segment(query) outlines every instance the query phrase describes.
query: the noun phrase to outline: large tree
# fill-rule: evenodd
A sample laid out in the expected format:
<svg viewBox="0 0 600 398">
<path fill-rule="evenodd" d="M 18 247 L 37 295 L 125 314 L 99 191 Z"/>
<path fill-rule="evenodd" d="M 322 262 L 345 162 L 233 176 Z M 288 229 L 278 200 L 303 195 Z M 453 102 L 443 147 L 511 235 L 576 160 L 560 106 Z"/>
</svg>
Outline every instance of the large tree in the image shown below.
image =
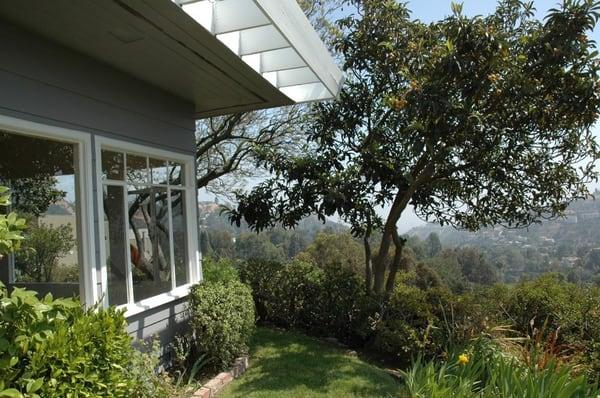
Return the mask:
<svg viewBox="0 0 600 398">
<path fill-rule="evenodd" d="M 599 5 L 591 0 L 566 0 L 558 8 L 550 10 L 543 22 L 534 18 L 532 4 L 516 0 L 501 0 L 493 14 L 485 17 L 466 17 L 458 4 L 452 4 L 452 15 L 431 25 L 412 19 L 406 5 L 392 0 L 348 1 L 357 12 L 340 22 L 343 33 L 334 45 L 343 58 L 347 81 L 338 100 L 315 106 L 313 116 L 304 126 L 307 142 L 300 157 L 274 152 L 263 155 L 261 165 L 268 165 L 273 176 L 239 198 L 239 206 L 230 213 L 233 222 L 244 220 L 258 230 L 280 223 L 290 227 L 307 214 L 316 213 L 322 218 L 335 214 L 351 224 L 354 234 L 364 237 L 367 286 L 379 293 L 392 290 L 406 241 L 398 234 L 397 223 L 410 203 L 421 218 L 472 230 L 500 224 L 510 227 L 519 227 L 561 215 L 570 201 L 587 196 L 586 183 L 598 177 L 593 165 L 599 154 L 591 129 L 597 118 L 600 102 L 596 44 L 586 36 L 597 22 Z M 374 230 L 381 231 L 381 241 L 371 263 L 369 236 Z M 385 260 L 390 250 L 394 251 L 393 260 L 388 267 Z"/>
</svg>

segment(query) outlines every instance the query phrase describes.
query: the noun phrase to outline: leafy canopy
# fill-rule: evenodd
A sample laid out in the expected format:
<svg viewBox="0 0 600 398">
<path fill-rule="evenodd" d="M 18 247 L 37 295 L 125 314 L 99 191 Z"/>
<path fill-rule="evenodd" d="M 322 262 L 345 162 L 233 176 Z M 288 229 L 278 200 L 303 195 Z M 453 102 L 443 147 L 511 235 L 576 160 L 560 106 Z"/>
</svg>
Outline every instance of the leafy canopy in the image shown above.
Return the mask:
<svg viewBox="0 0 600 398">
<path fill-rule="evenodd" d="M 598 178 L 593 166 L 599 150 L 590 130 L 597 118 L 600 103 L 596 44 L 586 36 L 598 19 L 599 4 L 592 1 L 566 0 L 542 21 L 533 18 L 532 4 L 516 0 L 502 0 L 490 16 L 470 18 L 462 14 L 461 6 L 453 5 L 453 15 L 429 25 L 412 19 L 406 5 L 390 0 L 350 1 L 357 13 L 339 22 L 343 32 L 335 47 L 343 58 L 347 80 L 338 100 L 315 105 L 313 116 L 304 126 L 308 141 L 301 156 L 267 153 L 260 160 L 269 167 L 274 176 L 239 198 L 239 207 L 231 213 L 231 219 L 239 223 L 242 218 L 259 231 L 280 222 L 289 227 L 308 214 L 315 213 L 322 217 L 336 213 L 352 224 L 355 234 L 364 234 L 366 224 L 385 225 L 384 236 L 393 234 L 401 213 L 410 202 L 422 218 L 473 230 L 496 224 L 518 227 L 561 214 L 569 202 L 588 193 L 585 184 Z M 377 211 L 383 205 L 391 211 L 381 220 Z"/>
</svg>

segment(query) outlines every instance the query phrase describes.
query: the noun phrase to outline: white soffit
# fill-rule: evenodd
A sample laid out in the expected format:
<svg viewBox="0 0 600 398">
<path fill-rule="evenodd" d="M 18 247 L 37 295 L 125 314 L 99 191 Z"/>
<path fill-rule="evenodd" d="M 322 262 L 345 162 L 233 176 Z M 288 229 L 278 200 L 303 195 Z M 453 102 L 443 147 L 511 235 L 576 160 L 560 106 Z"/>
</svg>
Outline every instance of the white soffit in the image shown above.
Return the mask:
<svg viewBox="0 0 600 398">
<path fill-rule="evenodd" d="M 325 100 L 334 98 L 338 95 L 343 79 L 343 74 L 335 64 L 332 57 L 297 4 L 295 0 L 173 0 L 190 16 L 212 34 L 286 96 L 297 103 Z"/>
</svg>

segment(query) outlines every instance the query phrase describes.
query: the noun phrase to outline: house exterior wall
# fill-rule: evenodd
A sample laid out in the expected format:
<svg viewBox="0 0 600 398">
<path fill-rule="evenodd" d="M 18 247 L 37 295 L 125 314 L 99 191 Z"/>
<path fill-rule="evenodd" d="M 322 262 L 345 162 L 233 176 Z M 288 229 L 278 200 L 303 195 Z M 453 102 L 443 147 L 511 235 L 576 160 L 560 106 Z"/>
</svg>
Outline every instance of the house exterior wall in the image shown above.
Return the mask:
<svg viewBox="0 0 600 398">
<path fill-rule="evenodd" d="M 194 105 L 150 85 L 132 78 L 117 70 L 0 20 L 0 114 L 52 126 L 67 128 L 91 134 L 93 147 L 96 137 L 100 136 L 112 138 L 186 154 L 193 154 L 195 122 L 193 117 Z M 186 300 L 178 300 L 129 317 L 128 333 L 141 340 L 157 334 L 164 344 L 182 328 Z M 94 210 L 96 260 L 99 267 L 99 246 L 101 242 L 98 232 L 98 215 Z M 93 180 L 94 198 L 97 198 L 98 179 L 94 171 Z M 95 199 L 94 208 L 99 205 Z M 93 157 L 92 165 L 97 161 Z"/>
</svg>

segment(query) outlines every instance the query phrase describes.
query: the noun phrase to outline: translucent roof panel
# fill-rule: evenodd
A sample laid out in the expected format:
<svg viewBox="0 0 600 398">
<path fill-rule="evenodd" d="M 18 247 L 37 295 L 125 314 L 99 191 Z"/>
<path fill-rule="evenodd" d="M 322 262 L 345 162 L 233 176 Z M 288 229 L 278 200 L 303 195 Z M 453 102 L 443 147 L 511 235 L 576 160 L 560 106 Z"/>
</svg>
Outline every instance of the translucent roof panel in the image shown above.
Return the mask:
<svg viewBox="0 0 600 398">
<path fill-rule="evenodd" d="M 267 81 L 296 103 L 325 100 L 336 97 L 343 81 L 343 76 L 333 59 L 297 4 L 294 0 L 174 0 L 191 17 L 211 33 L 263 77 Z"/>
</svg>

